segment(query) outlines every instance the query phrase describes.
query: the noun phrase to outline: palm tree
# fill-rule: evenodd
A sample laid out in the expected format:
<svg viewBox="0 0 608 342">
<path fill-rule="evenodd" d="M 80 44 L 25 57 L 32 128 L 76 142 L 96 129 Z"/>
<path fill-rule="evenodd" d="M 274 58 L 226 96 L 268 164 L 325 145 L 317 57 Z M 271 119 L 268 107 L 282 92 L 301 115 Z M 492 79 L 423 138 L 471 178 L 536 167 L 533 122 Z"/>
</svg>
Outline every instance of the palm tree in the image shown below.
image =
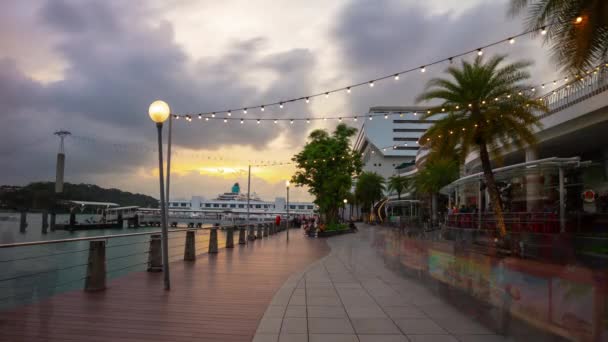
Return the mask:
<svg viewBox="0 0 608 342">
<path fill-rule="evenodd" d="M 433 152 L 428 158 L 424 166 L 414 177 L 414 184 L 418 192 L 432 195 L 431 196 L 431 202 L 432 222 L 434 226 L 437 222 L 437 194 L 440 189 L 457 179 L 459 172 L 459 167 L 458 160 L 452 158 L 440 156 L 434 156 L 436 152 Z"/>
<path fill-rule="evenodd" d="M 368 213 L 370 212 L 370 208 L 374 205 L 374 203 L 380 200 L 384 197 L 385 181 L 382 176 L 374 172 L 362 172 L 359 176 L 355 188 L 355 196 L 358 203 L 362 204 L 362 211 Z"/>
<path fill-rule="evenodd" d="M 486 184 L 494 207 L 499 233 L 504 237 L 506 231 L 502 209 L 502 201 L 494 178 L 490 154 L 499 163 L 502 159 L 501 150 L 507 150 L 514 146 L 521 149 L 536 143 L 533 127 L 540 127 L 540 123 L 534 112 L 547 110 L 543 103 L 533 98 L 533 93 L 525 90 L 532 88 L 521 83 L 531 77 L 525 69 L 530 66 L 530 62 L 520 61 L 500 67 L 507 56 L 495 56 L 485 62 L 479 55 L 472 63 L 463 60 L 460 68 L 451 65 L 446 71 L 453 79 L 434 78 L 429 81 L 425 91 L 418 97 L 418 101 L 439 100 L 443 102 L 422 117 L 427 118 L 446 112 L 447 116 L 437 120 L 421 138 L 420 143 L 437 150 L 456 150 L 461 163 L 470 152 L 478 152 Z"/>
<path fill-rule="evenodd" d="M 401 198 L 401 194 L 409 189 L 410 185 L 410 183 L 409 178 L 397 175 L 389 177 L 387 185 L 387 190 L 396 192 L 398 196 L 398 200 L 402 199 Z"/>
<path fill-rule="evenodd" d="M 608 2 L 604 0 L 511 0 L 510 14 L 517 15 L 525 9 L 528 9 L 527 25 L 529 29 L 537 32 L 546 27 L 545 42 L 550 42 L 553 57 L 557 63 L 575 73 L 588 68 L 592 68 L 603 62 L 608 56 Z"/>
</svg>

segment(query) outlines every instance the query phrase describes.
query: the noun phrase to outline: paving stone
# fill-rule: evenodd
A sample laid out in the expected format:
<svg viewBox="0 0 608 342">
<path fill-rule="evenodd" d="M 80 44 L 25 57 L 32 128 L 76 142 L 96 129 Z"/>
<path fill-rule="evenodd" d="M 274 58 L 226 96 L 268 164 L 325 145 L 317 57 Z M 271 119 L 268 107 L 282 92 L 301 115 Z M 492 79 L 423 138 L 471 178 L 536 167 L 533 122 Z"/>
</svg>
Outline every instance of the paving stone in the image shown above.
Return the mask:
<svg viewBox="0 0 608 342">
<path fill-rule="evenodd" d="M 401 332 L 391 319 L 383 318 L 359 318 L 355 319 L 351 319 L 352 324 L 357 334 L 400 334 Z"/>
<path fill-rule="evenodd" d="M 306 306 L 300 305 L 289 305 L 284 313 L 285 318 L 306 318 L 307 314 L 306 313 Z"/>
<path fill-rule="evenodd" d="M 278 340 L 278 334 L 256 334 L 253 339 L 252 342 L 277 342 Z"/>
<path fill-rule="evenodd" d="M 322 334 L 353 334 L 354 330 L 349 320 L 344 318 L 308 318 L 308 327 L 311 334 L 315 333 Z"/>
<path fill-rule="evenodd" d="M 309 297 L 311 296 L 307 297 L 307 305 L 317 306 L 321 305 L 326 306 L 341 306 L 343 305 L 341 300 L 337 296 L 329 297 Z"/>
<path fill-rule="evenodd" d="M 286 306 L 276 305 L 272 305 L 267 308 L 267 309 L 264 315 L 264 318 L 283 318 L 286 308 Z"/>
<path fill-rule="evenodd" d="M 309 334 L 309 342 L 359 342 L 357 336 L 353 334 Z"/>
<path fill-rule="evenodd" d="M 359 334 L 358 337 L 360 342 L 409 342 L 409 340 L 406 336 L 402 335 L 368 335 L 363 335 Z"/>
<path fill-rule="evenodd" d="M 308 342 L 308 335 L 306 334 L 284 334 L 282 333 L 279 337 L 278 341 L 281 342 Z"/>
<path fill-rule="evenodd" d="M 407 335 L 408 339 L 412 342 L 458 342 L 458 340 L 454 337 L 450 335 L 442 334 L 433 334 L 427 335 L 421 334 L 419 335 Z"/>
<path fill-rule="evenodd" d="M 260 322 L 258 326 L 257 331 L 258 333 L 277 334 L 279 333 L 281 326 L 282 322 L 282 318 L 263 318 Z"/>
<path fill-rule="evenodd" d="M 307 334 L 307 318 L 284 318 L 282 323 L 281 334 Z"/>
<path fill-rule="evenodd" d="M 426 314 L 421 310 L 416 307 L 412 306 L 387 306 L 382 309 L 387 313 L 389 317 L 393 319 L 408 318 L 427 318 Z"/>
<path fill-rule="evenodd" d="M 343 307 L 339 306 L 307 306 L 307 313 L 309 318 L 346 318 L 347 316 L 346 312 Z"/>
<path fill-rule="evenodd" d="M 352 306 L 347 307 L 347 312 L 350 318 L 389 318 L 379 306 L 375 305 L 373 306 L 363 306 L 365 307 L 356 306 L 352 307 Z"/>
<path fill-rule="evenodd" d="M 304 296 L 292 296 L 290 300 L 289 301 L 289 305 L 306 305 L 306 297 Z"/>
<path fill-rule="evenodd" d="M 398 319 L 394 321 L 404 333 L 408 335 L 411 334 L 446 334 L 447 332 L 433 321 L 429 319 Z"/>
</svg>

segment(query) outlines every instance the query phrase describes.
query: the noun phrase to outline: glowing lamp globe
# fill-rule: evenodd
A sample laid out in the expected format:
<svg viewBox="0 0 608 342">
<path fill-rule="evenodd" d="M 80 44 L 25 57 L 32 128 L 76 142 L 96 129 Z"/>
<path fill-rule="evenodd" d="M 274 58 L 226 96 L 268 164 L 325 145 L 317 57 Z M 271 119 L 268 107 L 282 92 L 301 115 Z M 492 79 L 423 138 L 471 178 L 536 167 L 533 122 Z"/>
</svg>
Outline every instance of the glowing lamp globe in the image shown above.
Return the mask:
<svg viewBox="0 0 608 342">
<path fill-rule="evenodd" d="M 286 187 L 289 187 L 290 186 L 290 182 L 288 181 L 285 182 Z"/>
<path fill-rule="evenodd" d="M 345 199 L 343 200 L 344 204 L 347 204 L 349 202 L 347 201 L 349 200 Z"/>
<path fill-rule="evenodd" d="M 161 100 L 157 100 L 152 103 L 149 107 L 149 115 L 152 120 L 157 123 L 162 123 L 167 120 L 170 114 L 170 110 L 169 105 L 165 102 Z"/>
</svg>

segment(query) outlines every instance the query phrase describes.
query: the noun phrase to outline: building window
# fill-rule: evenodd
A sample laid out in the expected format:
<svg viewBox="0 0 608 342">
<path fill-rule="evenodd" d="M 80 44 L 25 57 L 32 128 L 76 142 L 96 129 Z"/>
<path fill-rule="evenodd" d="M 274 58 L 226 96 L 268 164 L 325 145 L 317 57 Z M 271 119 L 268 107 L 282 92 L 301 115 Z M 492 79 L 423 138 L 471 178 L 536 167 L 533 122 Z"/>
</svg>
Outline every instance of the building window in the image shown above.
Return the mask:
<svg viewBox="0 0 608 342">
<path fill-rule="evenodd" d="M 262 207 L 267 208 L 268 208 L 268 205 L 265 205 Z"/>
<path fill-rule="evenodd" d="M 236 205 L 234 204 L 230 204 L 230 208 L 236 208 Z"/>
<path fill-rule="evenodd" d="M 383 165 L 380 163 L 377 165 L 380 167 Z"/>
<path fill-rule="evenodd" d="M 228 206 L 226 204 L 222 204 L 221 206 L 222 208 L 226 208 Z"/>
<path fill-rule="evenodd" d="M 296 209 L 296 206 L 294 205 L 290 205 L 290 209 Z"/>
<path fill-rule="evenodd" d="M 261 208 L 261 205 L 258 204 L 254 207 L 258 208 Z"/>
<path fill-rule="evenodd" d="M 300 205 L 299 204 L 298 209 L 305 209 L 305 205 Z"/>
<path fill-rule="evenodd" d="M 239 204 L 239 208 L 244 208 L 244 205 L 243 204 Z"/>
<path fill-rule="evenodd" d="M 218 208 L 219 206 L 219 204 L 215 203 L 213 205 L 214 208 Z"/>
<path fill-rule="evenodd" d="M 210 203 L 206 203 L 205 206 L 206 208 L 210 208 L 211 206 L 211 204 Z"/>
<path fill-rule="evenodd" d="M 312 205 L 308 205 L 307 208 L 307 209 L 312 210 L 313 208 L 313 206 Z"/>
<path fill-rule="evenodd" d="M 187 205 L 187 203 L 181 203 L 181 207 L 186 207 Z"/>
</svg>

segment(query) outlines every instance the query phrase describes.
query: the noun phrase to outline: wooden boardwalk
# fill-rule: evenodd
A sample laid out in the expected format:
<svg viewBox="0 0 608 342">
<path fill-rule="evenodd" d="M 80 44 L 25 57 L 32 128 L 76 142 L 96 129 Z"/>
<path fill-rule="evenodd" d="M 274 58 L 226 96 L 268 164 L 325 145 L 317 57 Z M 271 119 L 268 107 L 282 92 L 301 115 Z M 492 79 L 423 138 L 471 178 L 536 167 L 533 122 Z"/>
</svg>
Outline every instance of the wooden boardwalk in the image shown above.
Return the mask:
<svg viewBox="0 0 608 342">
<path fill-rule="evenodd" d="M 291 230 L 289 245 L 285 241 L 285 232 L 232 249 L 221 249 L 218 255 L 200 255 L 195 263 L 175 262 L 171 264 L 172 291 L 163 291 L 162 273 L 137 272 L 109 282 L 107 291 L 95 293 L 74 291 L 57 295 L 43 302 L 0 313 L 0 341 L 177 341 L 251 341 L 258 325 L 275 292 L 293 272 L 299 271 L 312 262 L 328 254 L 329 248 L 324 240 L 305 238 L 299 230 Z"/>
</svg>

